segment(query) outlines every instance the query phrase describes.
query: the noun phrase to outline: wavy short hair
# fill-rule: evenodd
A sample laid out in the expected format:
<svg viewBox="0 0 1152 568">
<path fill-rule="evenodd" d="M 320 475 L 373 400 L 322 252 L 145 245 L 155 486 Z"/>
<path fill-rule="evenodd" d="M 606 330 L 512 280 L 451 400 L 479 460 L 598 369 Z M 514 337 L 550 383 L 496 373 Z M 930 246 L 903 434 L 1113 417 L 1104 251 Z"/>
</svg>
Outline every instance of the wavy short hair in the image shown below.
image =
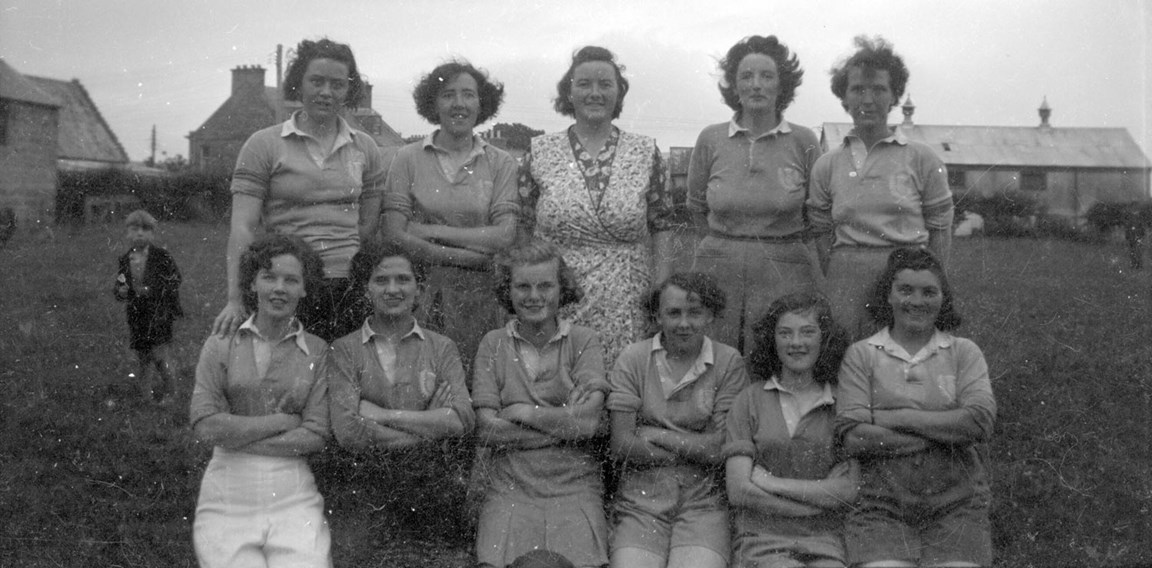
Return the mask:
<svg viewBox="0 0 1152 568">
<path fill-rule="evenodd" d="M 739 65 L 747 55 L 762 54 L 771 58 L 776 65 L 779 79 L 779 92 L 777 96 L 775 109 L 779 118 L 794 99 L 797 87 L 802 83 L 803 73 L 796 55 L 773 35 L 766 36 L 753 35 L 744 38 L 731 47 L 724 58 L 718 63 L 723 76 L 718 86 L 724 102 L 735 111 L 740 112 L 742 108 L 737 91 L 737 72 Z"/>
<path fill-rule="evenodd" d="M 501 83 L 491 80 L 486 72 L 461 59 L 454 59 L 438 66 L 422 78 L 413 91 L 413 96 L 418 114 L 433 125 L 440 125 L 440 120 L 436 105 L 436 101 L 444 87 L 459 75 L 466 73 L 472 76 L 477 84 L 480 106 L 476 122 L 478 126 L 497 114 L 502 103 L 504 95 L 504 87 Z"/>
<path fill-rule="evenodd" d="M 614 53 L 607 49 L 597 46 L 586 46 L 574 52 L 570 66 L 557 84 L 557 95 L 553 102 L 553 107 L 559 114 L 575 118 L 575 108 L 570 99 L 575 68 L 586 62 L 604 62 L 609 64 L 614 68 L 619 92 L 612 118 L 617 119 L 622 112 L 625 96 L 629 90 L 630 84 L 623 74 L 625 67 L 617 62 Z"/>
<path fill-rule="evenodd" d="M 925 270 L 931 271 L 939 280 L 943 299 L 940 311 L 935 322 L 935 327 L 942 331 L 950 331 L 960 326 L 962 319 L 955 307 L 953 294 L 942 264 L 936 256 L 929 249 L 922 247 L 897 248 L 889 255 L 886 266 L 874 282 L 865 308 L 878 328 L 891 326 L 894 321 L 893 309 L 889 302 L 892 286 L 896 276 L 902 270 L 920 271 Z"/>
<path fill-rule="evenodd" d="M 524 243 L 515 245 L 496 254 L 494 260 L 496 274 L 494 290 L 497 301 L 509 313 L 516 313 L 511 298 L 511 282 L 514 268 L 539 264 L 555 260 L 558 266 L 558 280 L 560 288 L 559 306 L 562 307 L 580 302 L 584 298 L 584 293 L 576 278 L 573 270 L 568 266 L 558 248 L 554 245 L 545 241 L 535 239 Z"/>
<path fill-rule="evenodd" d="M 271 269 L 273 258 L 287 254 L 294 257 L 302 264 L 305 294 L 310 295 L 317 293 L 324 277 L 322 261 L 317 253 L 306 243 L 298 237 L 278 234 L 272 234 L 256 239 L 241 256 L 239 264 L 240 288 L 243 294 L 243 305 L 251 312 L 256 313 L 258 304 L 257 294 L 252 290 L 252 285 L 260 271 Z"/>
<path fill-rule="evenodd" d="M 879 71 L 887 71 L 893 96 L 892 108 L 897 106 L 904 93 L 910 74 L 901 56 L 895 53 L 890 42 L 879 36 L 871 38 L 861 35 L 854 38 L 857 51 L 831 70 L 831 89 L 834 95 L 842 101 L 847 96 L 849 70 L 854 67 Z"/>
<path fill-rule="evenodd" d="M 776 327 L 783 316 L 789 313 L 813 314 L 821 333 L 820 351 L 813 369 L 814 378 L 818 383 L 836 384 L 841 361 L 849 344 L 847 333 L 833 320 L 830 302 L 823 295 L 811 292 L 799 292 L 782 296 L 773 302 L 766 313 L 752 327 L 754 345 L 748 360 L 749 371 L 764 380 L 781 374 L 782 364 L 775 342 Z"/>
<path fill-rule="evenodd" d="M 315 59 L 329 59 L 345 64 L 348 68 L 348 78 L 349 84 L 343 105 L 351 107 L 358 106 L 364 87 L 363 80 L 359 73 L 355 58 L 349 45 L 335 42 L 325 37 L 317 41 L 303 40 L 296 46 L 294 58 L 289 62 L 283 85 L 283 96 L 286 101 L 301 101 L 301 88 L 308 65 Z"/>
<path fill-rule="evenodd" d="M 662 282 L 646 296 L 643 305 L 650 321 L 655 322 L 659 313 L 661 296 L 664 291 L 673 286 L 683 289 L 691 295 L 696 295 L 704 307 L 709 310 L 714 317 L 720 317 L 726 306 L 726 296 L 715 278 L 710 274 L 702 272 L 677 272 Z"/>
</svg>

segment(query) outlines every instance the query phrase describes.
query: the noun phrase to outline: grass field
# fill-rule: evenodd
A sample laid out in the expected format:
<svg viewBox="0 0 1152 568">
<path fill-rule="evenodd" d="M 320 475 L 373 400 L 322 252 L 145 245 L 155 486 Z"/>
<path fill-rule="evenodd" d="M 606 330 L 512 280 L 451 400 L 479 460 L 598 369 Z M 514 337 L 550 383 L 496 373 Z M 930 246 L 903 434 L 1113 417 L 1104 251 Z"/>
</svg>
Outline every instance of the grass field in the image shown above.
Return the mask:
<svg viewBox="0 0 1152 568">
<path fill-rule="evenodd" d="M 998 567 L 1127 566 L 1152 563 L 1152 345 L 1152 271 L 1131 272 L 1122 245 L 988 239 L 956 242 L 952 274 L 965 324 L 958 331 L 984 348 L 1001 410 L 991 453 L 994 499 L 993 522 Z M 122 252 L 121 229 L 117 226 L 59 229 L 52 243 L 13 242 L 0 251 L 0 394 L 0 520 L 0 566 L 195 566 L 189 535 L 198 486 L 210 450 L 192 443 L 182 403 L 165 409 L 135 400 L 131 390 L 135 361 L 128 347 L 123 308 L 110 294 L 115 257 Z M 449 496 L 412 494 L 418 483 L 398 483 L 388 472 L 412 469 L 404 462 L 368 467 L 332 451 L 316 458 L 335 536 L 334 555 L 338 566 L 465 566 L 470 560 L 470 544 Z M 187 392 L 202 337 L 224 298 L 224 225 L 168 225 L 162 237 L 184 271 L 183 304 L 189 316 L 178 325 L 176 345 Z"/>
</svg>

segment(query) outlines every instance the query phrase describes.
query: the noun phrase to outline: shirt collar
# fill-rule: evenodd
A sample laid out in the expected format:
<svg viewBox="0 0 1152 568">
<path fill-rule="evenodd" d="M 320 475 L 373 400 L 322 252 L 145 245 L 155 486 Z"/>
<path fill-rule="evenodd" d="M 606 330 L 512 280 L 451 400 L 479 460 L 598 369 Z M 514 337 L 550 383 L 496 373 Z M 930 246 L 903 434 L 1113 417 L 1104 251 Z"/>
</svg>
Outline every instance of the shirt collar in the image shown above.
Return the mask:
<svg viewBox="0 0 1152 568">
<path fill-rule="evenodd" d="M 367 318 L 361 327 L 360 331 L 362 343 L 367 344 L 377 335 L 382 335 L 373 330 L 370 324 L 371 318 Z M 427 340 L 424 331 L 414 318 L 412 329 L 399 338 L 402 340 L 414 335 L 422 340 Z"/>
<path fill-rule="evenodd" d="M 835 404 L 835 401 L 831 385 L 828 383 L 823 383 L 823 393 L 815 406 L 830 405 Z M 791 391 L 786 389 L 780 384 L 777 376 L 773 375 L 769 380 L 765 382 L 764 388 L 765 392 L 773 390 L 795 394 Z"/>
<path fill-rule="evenodd" d="M 714 364 L 714 353 L 712 341 L 709 337 L 705 336 L 702 345 L 701 350 L 696 360 L 694 367 L 703 365 L 710 366 Z M 666 351 L 660 340 L 663 333 L 658 333 L 653 339 L 651 352 L 654 354 L 659 351 Z"/>
<path fill-rule="evenodd" d="M 558 319 L 558 330 L 553 337 L 549 339 L 548 343 L 561 339 L 569 334 L 571 327 L 571 322 L 564 319 Z M 523 341 L 528 341 L 520 335 L 518 328 L 519 323 L 517 319 L 513 318 L 506 323 L 505 330 L 509 337 Z"/>
<path fill-rule="evenodd" d="M 731 138 L 742 132 L 749 136 L 749 130 L 739 125 L 738 120 L 740 115 L 738 111 L 730 120 L 728 126 L 728 136 Z M 758 139 L 766 136 L 775 135 L 787 134 L 792 132 L 790 125 L 787 121 L 782 118 L 777 126 L 756 138 Z"/>
<path fill-rule="evenodd" d="M 914 363 L 925 359 L 932 354 L 939 350 L 952 347 L 954 339 L 951 335 L 936 329 L 932 337 L 921 351 L 925 356 L 917 358 L 918 354 L 908 354 L 906 350 L 893 340 L 890 334 L 890 328 L 886 327 L 867 339 L 867 343 L 892 355 L 907 362 Z"/>
<path fill-rule="evenodd" d="M 908 139 L 906 135 L 899 126 L 889 126 L 890 133 L 889 136 L 878 141 L 877 144 L 885 143 L 890 144 L 907 145 Z M 843 145 L 846 146 L 849 144 L 849 138 L 860 138 L 856 135 L 854 127 L 844 138 Z"/>
<path fill-rule="evenodd" d="M 281 129 L 281 137 L 286 137 L 293 135 L 312 138 L 312 136 L 302 130 L 297 125 L 296 118 L 303 110 L 298 110 L 293 112 L 289 119 L 284 122 Z M 336 139 L 333 148 L 337 148 L 346 143 L 351 143 L 351 132 L 350 127 L 346 121 L 341 117 L 337 116 L 338 129 Z"/>
<path fill-rule="evenodd" d="M 485 149 L 488 145 L 486 141 L 478 135 L 474 133 L 472 136 L 472 149 L 466 161 L 471 161 L 474 157 L 484 153 Z M 435 144 L 434 138 L 439 129 L 425 136 L 422 141 L 422 145 L 424 149 L 447 154 L 447 150 Z"/>
<path fill-rule="evenodd" d="M 295 343 L 305 355 L 311 355 L 309 348 L 308 348 L 302 323 L 297 319 L 293 319 L 293 323 L 295 328 L 288 332 L 280 341 L 280 343 L 292 337 Z M 247 332 L 256 336 L 265 342 L 269 341 L 260 331 L 255 324 L 255 314 L 253 314 L 238 328 L 238 332 Z"/>
</svg>

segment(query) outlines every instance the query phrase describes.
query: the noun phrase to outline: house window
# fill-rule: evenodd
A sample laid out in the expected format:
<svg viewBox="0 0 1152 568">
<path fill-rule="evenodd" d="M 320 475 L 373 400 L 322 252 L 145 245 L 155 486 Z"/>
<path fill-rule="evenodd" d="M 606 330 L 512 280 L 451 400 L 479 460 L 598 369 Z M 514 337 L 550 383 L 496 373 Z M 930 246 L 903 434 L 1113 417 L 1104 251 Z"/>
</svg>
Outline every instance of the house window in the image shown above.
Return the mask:
<svg viewBox="0 0 1152 568">
<path fill-rule="evenodd" d="M 211 155 L 210 146 L 205 144 L 201 146 L 201 157 L 204 159 L 208 159 Z"/>
<path fill-rule="evenodd" d="M 964 170 L 954 169 L 949 169 L 947 172 L 947 178 L 949 186 L 954 189 L 959 188 L 966 188 L 966 173 Z"/>
<path fill-rule="evenodd" d="M 1046 176 L 1043 171 L 1035 170 L 1024 170 L 1020 176 L 1020 189 L 1024 191 L 1042 191 L 1046 190 Z"/>
</svg>

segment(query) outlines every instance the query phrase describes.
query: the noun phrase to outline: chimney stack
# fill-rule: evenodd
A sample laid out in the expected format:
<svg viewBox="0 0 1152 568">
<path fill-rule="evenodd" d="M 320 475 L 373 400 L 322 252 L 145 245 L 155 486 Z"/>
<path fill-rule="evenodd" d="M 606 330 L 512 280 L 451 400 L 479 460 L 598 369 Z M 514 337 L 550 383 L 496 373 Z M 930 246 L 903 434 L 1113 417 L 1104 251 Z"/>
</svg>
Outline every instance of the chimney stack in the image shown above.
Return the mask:
<svg viewBox="0 0 1152 568">
<path fill-rule="evenodd" d="M 1041 121 L 1040 128 L 1051 128 L 1049 120 L 1052 110 L 1047 101 L 1045 94 L 1041 105 L 1038 110 Z"/>
<path fill-rule="evenodd" d="M 264 87 L 265 69 L 257 65 L 250 66 L 241 66 L 237 67 L 232 70 L 232 95 L 234 96 L 244 92 L 262 92 Z"/>
</svg>

